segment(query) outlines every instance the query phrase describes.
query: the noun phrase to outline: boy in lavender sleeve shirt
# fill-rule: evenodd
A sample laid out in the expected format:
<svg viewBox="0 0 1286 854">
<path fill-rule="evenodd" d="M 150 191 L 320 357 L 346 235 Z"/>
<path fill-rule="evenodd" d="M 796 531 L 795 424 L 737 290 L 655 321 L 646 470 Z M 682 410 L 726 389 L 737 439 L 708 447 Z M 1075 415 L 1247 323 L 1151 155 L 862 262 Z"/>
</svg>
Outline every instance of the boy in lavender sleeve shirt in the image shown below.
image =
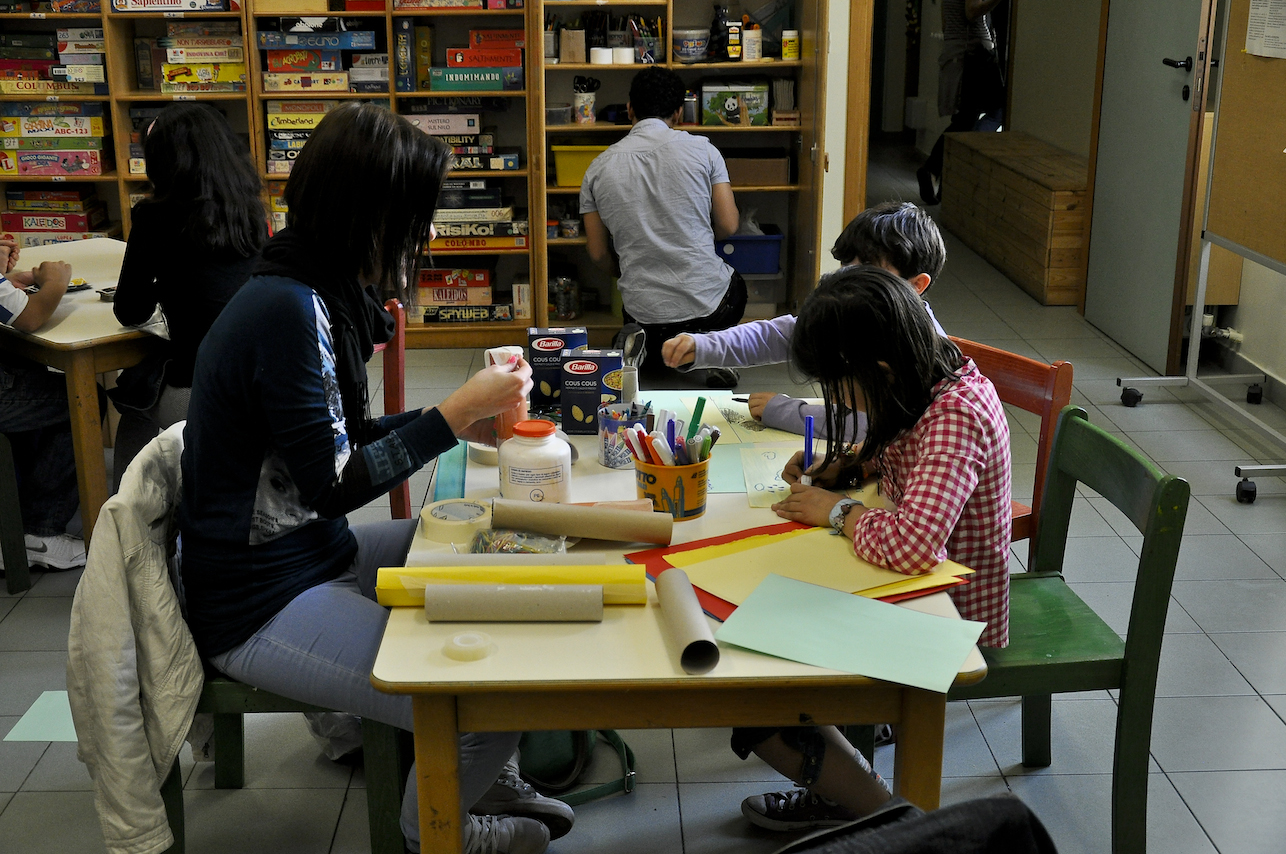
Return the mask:
<svg viewBox="0 0 1286 854">
<path fill-rule="evenodd" d="M 879 266 L 905 279 L 921 295 L 941 273 L 947 254 L 938 226 L 923 209 L 909 202 L 888 202 L 869 208 L 851 221 L 834 244 L 831 254 L 845 266 L 864 264 Z M 774 364 L 787 361 L 796 320 L 793 315 L 783 315 L 772 319 L 755 321 L 714 332 L 676 335 L 663 344 L 663 355 L 666 365 L 684 370 Z M 749 395 L 750 413 L 769 427 L 803 434 L 805 417 L 812 414 L 820 436 L 825 436 L 824 406 L 783 394 L 761 393 Z M 865 414 L 854 412 L 850 432 L 859 442 L 866 433 Z M 946 335 L 926 301 L 925 305 L 938 333 Z"/>
</svg>

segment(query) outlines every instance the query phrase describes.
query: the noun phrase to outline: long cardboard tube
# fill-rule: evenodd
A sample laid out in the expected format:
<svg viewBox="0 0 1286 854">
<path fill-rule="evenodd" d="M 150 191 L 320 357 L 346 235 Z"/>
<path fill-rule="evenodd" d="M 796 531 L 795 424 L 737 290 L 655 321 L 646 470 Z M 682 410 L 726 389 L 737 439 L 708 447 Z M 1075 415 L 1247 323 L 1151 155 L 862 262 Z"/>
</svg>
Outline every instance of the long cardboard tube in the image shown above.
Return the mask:
<svg viewBox="0 0 1286 854">
<path fill-rule="evenodd" d="M 628 542 L 643 542 L 666 545 L 671 543 L 674 522 L 670 514 L 653 512 L 649 513 L 601 507 L 518 501 L 496 498 L 493 502 L 492 521 L 493 527 L 528 531 L 556 536 L 566 536 Z"/>
<path fill-rule="evenodd" d="M 705 674 L 718 664 L 720 655 L 718 647 L 686 573 L 679 569 L 671 568 L 657 575 L 655 586 L 663 618 L 662 624 L 667 642 L 680 652 L 680 663 L 685 672 L 692 674 Z"/>
<path fill-rule="evenodd" d="M 438 622 L 601 622 L 603 618 L 603 593 L 601 585 L 545 584 L 541 585 L 469 584 L 441 584 L 425 587 L 425 613 L 428 620 Z"/>
</svg>

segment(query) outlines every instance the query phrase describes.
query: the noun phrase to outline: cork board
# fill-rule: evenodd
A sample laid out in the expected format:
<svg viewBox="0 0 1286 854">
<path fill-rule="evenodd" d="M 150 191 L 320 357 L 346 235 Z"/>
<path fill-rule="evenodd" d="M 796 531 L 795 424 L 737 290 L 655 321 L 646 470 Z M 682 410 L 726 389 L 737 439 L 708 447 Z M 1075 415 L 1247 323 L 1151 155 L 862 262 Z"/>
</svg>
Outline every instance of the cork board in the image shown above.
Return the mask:
<svg viewBox="0 0 1286 854">
<path fill-rule="evenodd" d="M 1286 89 L 1286 60 L 1249 55 L 1244 52 L 1250 0 L 1230 0 L 1227 43 L 1221 64 L 1222 81 L 1218 108 L 1213 173 L 1207 217 L 1207 231 L 1286 265 L 1286 175 Z"/>
</svg>

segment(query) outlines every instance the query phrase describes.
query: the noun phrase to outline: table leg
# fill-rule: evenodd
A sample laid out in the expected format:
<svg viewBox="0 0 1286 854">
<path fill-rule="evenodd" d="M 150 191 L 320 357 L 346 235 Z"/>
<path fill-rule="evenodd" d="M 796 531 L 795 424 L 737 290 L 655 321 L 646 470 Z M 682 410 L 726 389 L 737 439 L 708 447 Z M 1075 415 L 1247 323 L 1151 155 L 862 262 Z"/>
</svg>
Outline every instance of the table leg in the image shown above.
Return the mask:
<svg viewBox="0 0 1286 854">
<path fill-rule="evenodd" d="M 946 696 L 942 694 L 906 687 L 902 693 L 902 713 L 898 727 L 894 776 L 897 793 L 926 811 L 936 810 L 940 806 Z"/>
<path fill-rule="evenodd" d="M 88 546 L 98 514 L 108 495 L 97 387 L 92 350 L 75 350 L 66 376 L 74 453 L 76 464 L 81 515 L 83 524 L 85 545 Z"/>
<path fill-rule="evenodd" d="M 460 825 L 459 759 L 459 738 L 455 697 L 450 695 L 415 695 L 413 699 L 414 735 L 421 843 L 421 851 L 436 854 L 451 854 L 462 850 L 462 831 Z"/>
</svg>

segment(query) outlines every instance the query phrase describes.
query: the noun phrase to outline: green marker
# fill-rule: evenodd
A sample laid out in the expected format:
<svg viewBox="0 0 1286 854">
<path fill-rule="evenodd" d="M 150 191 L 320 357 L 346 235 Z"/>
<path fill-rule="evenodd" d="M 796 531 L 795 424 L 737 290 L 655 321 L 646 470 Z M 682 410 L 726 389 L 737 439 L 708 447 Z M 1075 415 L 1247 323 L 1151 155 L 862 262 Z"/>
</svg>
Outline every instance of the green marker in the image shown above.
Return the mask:
<svg viewBox="0 0 1286 854">
<path fill-rule="evenodd" d="M 706 399 L 702 396 L 698 396 L 696 406 L 691 421 L 689 424 L 686 439 L 693 439 L 700 427 L 703 411 L 706 404 Z"/>
</svg>

